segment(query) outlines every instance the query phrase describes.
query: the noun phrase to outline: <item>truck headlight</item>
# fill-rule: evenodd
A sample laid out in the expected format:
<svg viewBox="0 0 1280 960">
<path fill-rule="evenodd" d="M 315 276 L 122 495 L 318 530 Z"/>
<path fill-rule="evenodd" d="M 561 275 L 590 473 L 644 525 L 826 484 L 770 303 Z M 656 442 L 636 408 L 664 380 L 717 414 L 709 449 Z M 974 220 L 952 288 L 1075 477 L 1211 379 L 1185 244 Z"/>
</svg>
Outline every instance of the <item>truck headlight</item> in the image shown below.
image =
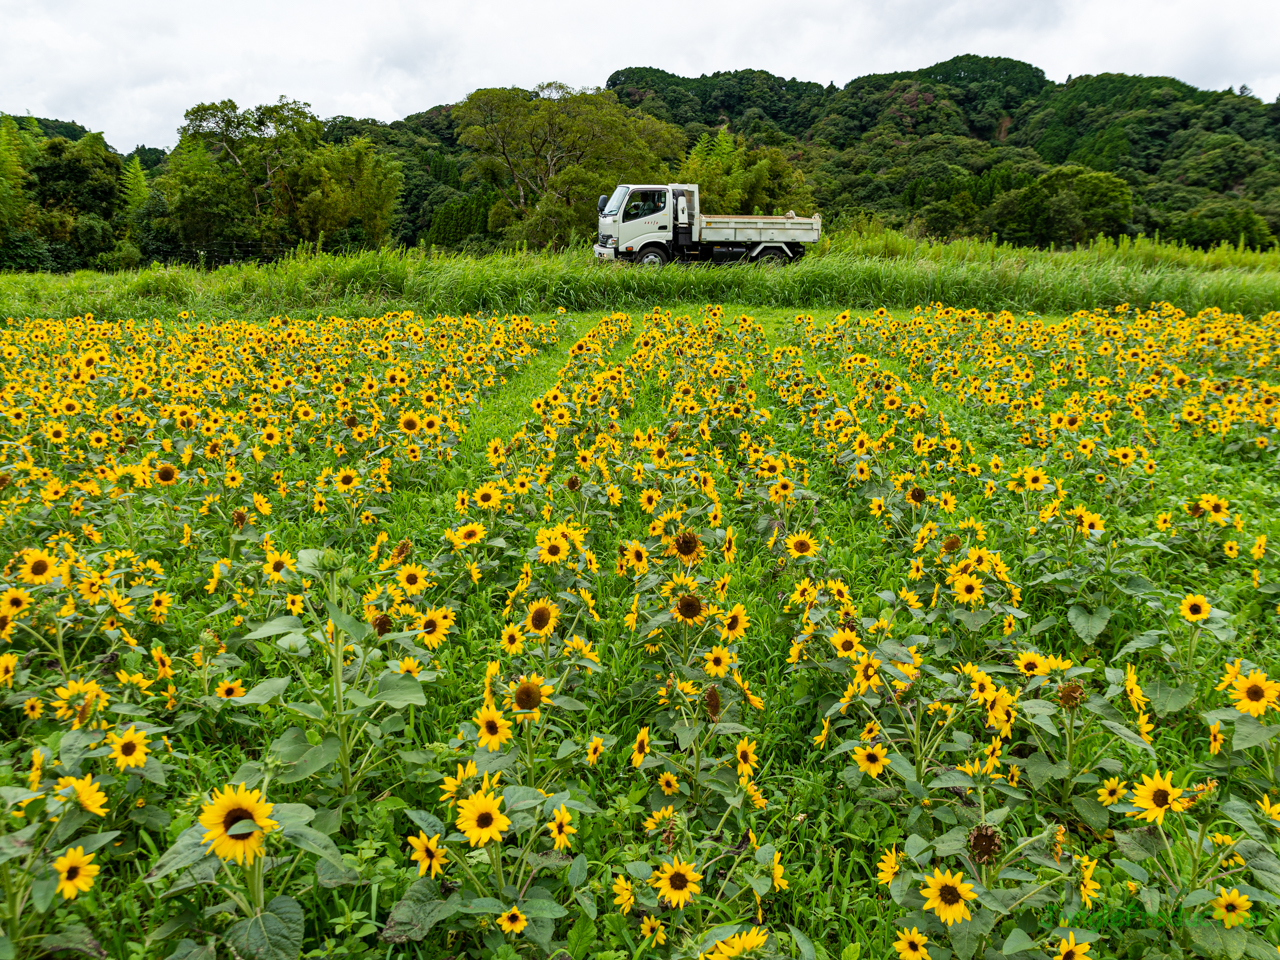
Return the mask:
<svg viewBox="0 0 1280 960">
<path fill-rule="evenodd" d="M 618 245 L 618 237 L 609 237 L 606 242 L 606 246 L 612 248 L 616 248 Z"/>
</svg>

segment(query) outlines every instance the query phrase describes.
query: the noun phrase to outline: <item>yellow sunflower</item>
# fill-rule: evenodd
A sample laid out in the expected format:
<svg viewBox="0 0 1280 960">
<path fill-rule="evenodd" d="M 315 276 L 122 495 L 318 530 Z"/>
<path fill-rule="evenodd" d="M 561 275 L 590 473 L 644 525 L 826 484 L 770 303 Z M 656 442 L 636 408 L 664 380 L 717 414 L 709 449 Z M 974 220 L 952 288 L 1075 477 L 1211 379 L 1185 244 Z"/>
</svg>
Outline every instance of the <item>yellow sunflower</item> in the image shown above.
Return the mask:
<svg viewBox="0 0 1280 960">
<path fill-rule="evenodd" d="M 58 877 L 56 890 L 67 900 L 73 899 L 80 893 L 88 892 L 93 886 L 95 878 L 101 868 L 92 862 L 95 854 L 85 854 L 82 846 L 67 848 L 63 855 L 54 860 L 53 867 Z"/>
<path fill-rule="evenodd" d="M 498 915 L 497 923 L 504 933 L 520 934 L 527 925 L 527 918 L 518 908 L 513 907 Z"/>
<path fill-rule="evenodd" d="M 458 815 L 455 821 L 456 828 L 463 832 L 472 847 L 483 846 L 491 841 L 502 842 L 502 833 L 510 827 L 510 819 L 501 812 L 502 799 L 488 792 L 481 790 L 464 799 L 458 801 Z"/>
<path fill-rule="evenodd" d="M 883 772 L 888 762 L 888 750 L 883 744 L 873 744 L 866 747 L 855 747 L 853 751 L 853 757 L 860 771 L 876 778 Z"/>
<path fill-rule="evenodd" d="M 1187 594 L 1181 602 L 1180 607 L 1181 616 L 1188 621 L 1194 623 L 1206 619 L 1210 614 L 1211 606 L 1204 596 L 1195 594 Z"/>
<path fill-rule="evenodd" d="M 418 835 L 407 837 L 407 841 L 414 851 L 410 859 L 419 863 L 419 877 L 424 876 L 429 870 L 433 879 L 441 872 L 448 861 L 447 852 L 439 847 L 440 833 L 428 838 L 424 831 L 419 831 Z"/>
<path fill-rule="evenodd" d="M 924 910 L 933 910 L 941 921 L 949 927 L 959 921 L 971 919 L 971 914 L 966 902 L 976 898 L 972 885 L 963 882 L 963 877 L 961 873 L 944 872 L 935 867 L 935 872 L 920 889 L 920 894 L 926 898 Z"/>
<path fill-rule="evenodd" d="M 490 704 L 481 708 L 473 718 L 478 730 L 479 745 L 491 752 L 498 751 L 512 736 L 512 723 L 503 717 L 502 713 L 494 706 Z"/>
<path fill-rule="evenodd" d="M 525 625 L 528 630 L 541 636 L 547 636 L 554 630 L 557 624 L 559 615 L 559 608 L 557 604 L 545 599 L 538 599 L 529 603 Z"/>
<path fill-rule="evenodd" d="M 553 815 L 553 820 L 546 825 L 554 841 L 554 850 L 566 850 L 570 848 L 572 835 L 578 832 L 576 828 L 571 826 L 572 814 L 562 803 Z"/>
<path fill-rule="evenodd" d="M 149 740 L 144 732 L 136 730 L 136 726 L 132 725 L 122 734 L 109 733 L 107 740 L 112 747 L 110 755 L 120 769 L 145 766 Z"/>
<path fill-rule="evenodd" d="M 551 699 L 553 688 L 545 683 L 544 679 L 537 673 L 526 676 L 521 676 L 518 681 L 510 681 L 504 700 L 504 706 L 515 711 L 516 718 L 522 722 L 538 722 L 541 717 L 541 707 L 555 706 Z"/>
<path fill-rule="evenodd" d="M 677 855 L 670 863 L 664 863 L 648 882 L 655 888 L 659 896 L 665 899 L 676 909 L 681 909 L 695 896 L 699 894 L 701 889 L 697 881 L 702 879 L 702 875 L 696 872 L 696 864 L 683 862 Z"/>
<path fill-rule="evenodd" d="M 1171 810 L 1179 812 L 1184 808 L 1178 799 L 1184 791 L 1173 786 L 1170 777 L 1163 775 L 1157 770 L 1154 777 L 1144 775 L 1143 783 L 1134 787 L 1132 802 L 1140 808 L 1140 812 L 1132 812 L 1127 815 L 1162 825 L 1165 814 Z"/>
<path fill-rule="evenodd" d="M 209 852 L 225 861 L 234 859 L 237 863 L 250 864 L 262 853 L 265 835 L 277 829 L 280 825 L 270 817 L 274 804 L 264 801 L 259 790 L 247 790 L 243 783 L 238 786 L 229 785 L 213 793 L 211 802 L 203 805 L 198 822 L 207 829 L 200 842 L 210 844 Z"/>
<path fill-rule="evenodd" d="M 819 548 L 810 534 L 806 531 L 800 531 L 786 537 L 785 544 L 787 552 L 792 559 L 798 559 L 813 556 L 817 553 Z"/>
</svg>

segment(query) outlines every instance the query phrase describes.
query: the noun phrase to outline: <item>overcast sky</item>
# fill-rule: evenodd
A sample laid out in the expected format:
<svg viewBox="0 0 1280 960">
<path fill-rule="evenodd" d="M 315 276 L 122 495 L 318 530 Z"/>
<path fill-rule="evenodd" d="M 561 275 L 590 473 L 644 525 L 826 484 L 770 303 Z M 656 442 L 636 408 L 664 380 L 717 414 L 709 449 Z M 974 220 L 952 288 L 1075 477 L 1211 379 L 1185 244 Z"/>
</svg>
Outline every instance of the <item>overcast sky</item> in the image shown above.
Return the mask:
<svg viewBox="0 0 1280 960">
<path fill-rule="evenodd" d="M 1268 103 L 1280 94 L 1280 3 L 1275 0 L 949 0 L 745 0 L 704 4 L 658 0 L 637 4 L 510 0 L 467 0 L 446 2 L 296 0 L 222 0 L 199 4 L 157 0 L 107 4 L 97 0 L 0 0 L 0 23 L 5 24 L 5 61 L 0 77 L 0 111 L 76 121 L 105 135 L 123 153 L 139 144 L 172 147 L 185 109 L 199 102 L 233 98 L 241 107 L 273 101 L 281 94 L 309 102 L 320 116 L 346 114 L 389 121 L 461 97 L 482 86 L 530 86 L 551 79 L 577 86 L 602 85 L 612 71 L 627 66 L 656 66 L 686 76 L 747 67 L 838 86 L 864 74 L 915 69 L 964 53 L 1018 58 L 1042 67 L 1053 81 L 1087 73 L 1120 72 L 1173 76 L 1203 88 L 1249 87 Z"/>
</svg>

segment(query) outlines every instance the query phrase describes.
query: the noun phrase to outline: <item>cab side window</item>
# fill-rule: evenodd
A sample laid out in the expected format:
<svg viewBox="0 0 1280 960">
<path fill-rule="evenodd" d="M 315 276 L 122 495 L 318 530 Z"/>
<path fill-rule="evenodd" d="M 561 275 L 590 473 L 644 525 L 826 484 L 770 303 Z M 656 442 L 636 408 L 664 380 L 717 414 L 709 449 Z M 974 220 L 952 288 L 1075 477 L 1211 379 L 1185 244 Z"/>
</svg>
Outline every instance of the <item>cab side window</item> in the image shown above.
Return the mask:
<svg viewBox="0 0 1280 960">
<path fill-rule="evenodd" d="M 667 190 L 634 190 L 628 197 L 623 213 L 623 222 L 628 222 L 652 216 L 665 210 L 667 202 Z"/>
</svg>

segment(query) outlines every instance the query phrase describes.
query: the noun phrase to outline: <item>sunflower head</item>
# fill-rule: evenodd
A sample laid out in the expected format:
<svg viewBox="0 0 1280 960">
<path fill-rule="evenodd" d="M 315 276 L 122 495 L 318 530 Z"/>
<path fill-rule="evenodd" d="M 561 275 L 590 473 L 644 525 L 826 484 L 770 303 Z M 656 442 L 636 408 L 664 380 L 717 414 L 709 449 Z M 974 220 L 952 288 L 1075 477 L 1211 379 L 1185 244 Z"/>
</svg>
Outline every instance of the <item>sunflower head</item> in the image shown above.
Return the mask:
<svg viewBox="0 0 1280 960">
<path fill-rule="evenodd" d="M 213 793 L 211 802 L 203 806 L 199 822 L 207 829 L 201 842 L 210 845 L 208 851 L 225 860 L 234 860 L 238 863 L 251 864 L 263 851 L 265 835 L 277 829 L 280 825 L 269 817 L 274 805 L 262 799 L 260 791 L 246 789 L 243 783 L 237 786 L 229 785 Z"/>
</svg>

